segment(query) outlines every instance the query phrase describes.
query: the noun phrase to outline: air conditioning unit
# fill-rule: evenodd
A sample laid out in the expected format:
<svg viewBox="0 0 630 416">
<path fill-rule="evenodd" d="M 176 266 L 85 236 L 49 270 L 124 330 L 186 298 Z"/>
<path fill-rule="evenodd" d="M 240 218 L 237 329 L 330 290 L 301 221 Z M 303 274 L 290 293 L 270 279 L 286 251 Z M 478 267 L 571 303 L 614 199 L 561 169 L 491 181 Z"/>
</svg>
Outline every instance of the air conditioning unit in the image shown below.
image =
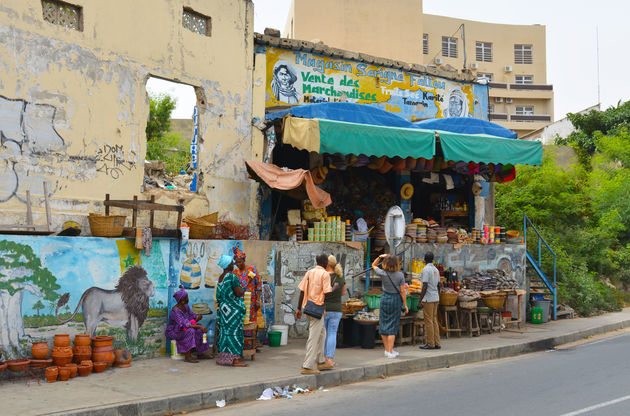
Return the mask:
<svg viewBox="0 0 630 416">
<path fill-rule="evenodd" d="M 503 98 L 501 97 L 495 97 L 494 100 L 495 103 L 501 103 L 503 102 Z"/>
<path fill-rule="evenodd" d="M 476 63 L 471 63 L 470 66 L 471 69 L 478 69 L 479 65 Z"/>
<path fill-rule="evenodd" d="M 504 71 L 507 72 L 512 72 L 512 68 L 513 70 L 512 66 L 504 66 Z"/>
<path fill-rule="evenodd" d="M 507 104 L 511 104 L 513 101 L 513 99 L 511 98 L 506 98 L 505 101 Z"/>
<path fill-rule="evenodd" d="M 434 62 L 439 65 L 443 64 L 443 59 L 441 58 L 436 58 L 435 57 Z"/>
</svg>

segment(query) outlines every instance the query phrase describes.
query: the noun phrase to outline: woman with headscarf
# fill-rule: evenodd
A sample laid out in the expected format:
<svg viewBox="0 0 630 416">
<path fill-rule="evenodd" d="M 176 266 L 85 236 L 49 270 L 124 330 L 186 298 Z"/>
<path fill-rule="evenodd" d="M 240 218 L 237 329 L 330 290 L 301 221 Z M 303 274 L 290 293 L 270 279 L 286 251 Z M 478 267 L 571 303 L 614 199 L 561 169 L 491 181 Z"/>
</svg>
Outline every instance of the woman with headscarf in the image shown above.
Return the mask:
<svg viewBox="0 0 630 416">
<path fill-rule="evenodd" d="M 326 340 L 324 346 L 324 355 L 331 366 L 338 366 L 334 361 L 334 357 L 336 346 L 338 328 L 342 313 L 341 299 L 346 289 L 345 282 L 343 276 L 343 270 L 334 255 L 329 255 L 328 260 L 328 265 L 326 270 L 330 275 L 330 281 L 333 291 L 325 294 L 325 308 L 326 312 L 324 318 L 324 325 L 326 332 Z"/>
<path fill-rule="evenodd" d="M 202 319 L 202 315 L 197 315 L 193 313 L 189 305 L 189 301 L 187 293 L 182 285 L 179 290 L 173 296 L 178 303 L 172 309 L 169 316 L 169 323 L 166 328 L 165 335 L 168 339 L 175 340 L 178 353 L 185 353 L 185 362 L 197 363 L 198 361 L 192 358 L 192 350 L 196 351 L 197 358 L 209 358 L 203 355 L 210 347 L 209 343 L 203 343 L 203 335 L 208 331 L 205 327 L 197 323 Z"/>
<path fill-rule="evenodd" d="M 249 310 L 247 312 L 251 323 L 257 322 L 257 314 L 260 308 L 261 302 L 262 284 L 262 280 L 255 266 L 246 266 L 246 254 L 237 246 L 233 246 L 235 268 L 233 272 L 239 279 L 243 292 L 251 292 L 251 302 Z M 249 350 L 257 347 L 253 342 L 251 331 L 246 331 L 245 336 L 250 338 L 245 342 L 244 349 Z"/>
<path fill-rule="evenodd" d="M 228 366 L 244 367 L 248 365 L 240 361 L 243 350 L 244 337 L 243 330 L 243 321 L 246 311 L 243 296 L 243 292 L 239 280 L 232 272 L 234 268 L 234 262 L 232 256 L 222 255 L 218 262 L 218 266 L 223 269 L 223 273 L 220 275 L 216 289 L 216 298 L 218 315 L 217 320 L 218 333 L 217 338 L 218 355 L 217 364 Z"/>
</svg>

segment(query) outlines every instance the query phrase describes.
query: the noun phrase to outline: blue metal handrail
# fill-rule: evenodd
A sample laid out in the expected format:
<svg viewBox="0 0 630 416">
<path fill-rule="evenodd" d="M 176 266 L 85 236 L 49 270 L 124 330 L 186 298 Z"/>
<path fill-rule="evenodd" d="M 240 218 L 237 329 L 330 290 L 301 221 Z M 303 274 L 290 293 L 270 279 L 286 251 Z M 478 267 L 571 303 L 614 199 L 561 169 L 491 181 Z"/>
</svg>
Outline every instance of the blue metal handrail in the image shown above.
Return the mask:
<svg viewBox="0 0 630 416">
<path fill-rule="evenodd" d="M 532 222 L 524 212 L 523 217 L 523 230 L 525 246 L 527 250 L 527 228 L 529 224 L 536 234 L 538 238 L 538 262 L 531 255 L 527 257 L 534 263 L 537 263 L 537 267 L 533 267 L 537 272 L 550 290 L 553 296 L 553 320 L 557 318 L 556 314 L 557 310 L 557 279 L 556 258 L 556 254 L 545 240 Z M 548 281 L 542 270 L 542 244 L 544 244 L 548 251 L 552 255 L 553 261 L 553 282 L 551 287 L 551 282 Z"/>
</svg>

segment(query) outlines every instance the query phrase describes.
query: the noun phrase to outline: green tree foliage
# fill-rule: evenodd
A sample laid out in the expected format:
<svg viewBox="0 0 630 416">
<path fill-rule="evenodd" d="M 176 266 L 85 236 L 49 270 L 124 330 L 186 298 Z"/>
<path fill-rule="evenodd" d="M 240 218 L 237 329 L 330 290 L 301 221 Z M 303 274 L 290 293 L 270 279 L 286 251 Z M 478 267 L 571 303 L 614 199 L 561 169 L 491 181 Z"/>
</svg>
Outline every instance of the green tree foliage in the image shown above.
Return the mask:
<svg viewBox="0 0 630 416">
<path fill-rule="evenodd" d="M 570 134 L 565 138 L 556 138 L 556 144 L 561 145 L 568 145 L 575 149 L 578 154 L 581 163 L 585 166 L 590 167 L 590 159 L 598 149 L 598 137 L 605 135 L 614 134 L 619 128 L 628 127 L 630 120 L 630 101 L 624 103 L 620 103 L 615 107 L 611 107 L 603 112 L 595 110 L 592 110 L 585 114 L 579 114 L 569 113 L 567 116 L 577 131 Z"/>
<path fill-rule="evenodd" d="M 172 133 L 169 132 L 171 115 L 175 107 L 176 103 L 175 99 L 167 95 L 149 96 L 150 104 L 150 114 L 146 129 L 147 139 L 147 154 L 146 158 L 149 160 L 160 160 L 165 162 L 167 172 L 172 175 L 178 174 L 190 162 L 191 158 L 189 147 L 189 142 L 182 138 L 180 134 Z"/>
<path fill-rule="evenodd" d="M 171 115 L 176 106 L 176 100 L 172 97 L 166 94 L 159 94 L 161 95 L 149 96 L 150 107 L 149 118 L 146 128 L 146 135 L 148 141 L 163 137 L 169 132 Z"/>
<path fill-rule="evenodd" d="M 527 214 L 556 253 L 560 299 L 574 308 L 579 314 L 588 315 L 603 310 L 619 310 L 628 294 L 611 288 L 604 280 L 608 279 L 626 291 L 630 286 L 630 180 L 630 101 L 602 112 L 591 112 L 584 115 L 572 114 L 568 115 L 577 130 L 566 138 L 556 142 L 571 145 L 577 151 L 580 162 L 563 168 L 555 162 L 554 147 L 546 148 L 542 167 L 519 167 L 517 177 L 513 182 L 497 186 L 497 219 L 499 223 L 518 229 L 522 228 L 522 212 Z M 528 238 L 529 252 L 537 253 L 536 238 Z M 543 269 L 551 272 L 551 259 L 547 255 L 543 260 Z"/>
</svg>

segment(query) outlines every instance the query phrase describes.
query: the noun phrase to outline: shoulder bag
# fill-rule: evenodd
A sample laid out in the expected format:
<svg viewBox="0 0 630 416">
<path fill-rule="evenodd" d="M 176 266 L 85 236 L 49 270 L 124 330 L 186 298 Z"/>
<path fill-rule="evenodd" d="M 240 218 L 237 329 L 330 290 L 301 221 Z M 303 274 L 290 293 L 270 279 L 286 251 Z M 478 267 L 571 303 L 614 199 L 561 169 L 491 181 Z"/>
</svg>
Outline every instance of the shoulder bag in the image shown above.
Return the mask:
<svg viewBox="0 0 630 416">
<path fill-rule="evenodd" d="M 307 297 L 307 302 L 303 310 L 304 314 L 316 319 L 321 319 L 324 313 L 325 309 L 325 304 L 321 305 L 318 305 L 308 299 L 308 288 L 310 281 L 310 274 L 307 280 L 307 284 L 305 296 Z"/>
<path fill-rule="evenodd" d="M 388 278 L 390 282 L 394 287 L 401 298 L 401 302 L 402 300 L 402 295 L 399 288 L 394 284 L 389 274 L 389 271 L 382 269 L 385 271 Z M 401 311 L 404 311 L 405 309 L 405 305 L 403 304 L 401 304 Z"/>
</svg>

